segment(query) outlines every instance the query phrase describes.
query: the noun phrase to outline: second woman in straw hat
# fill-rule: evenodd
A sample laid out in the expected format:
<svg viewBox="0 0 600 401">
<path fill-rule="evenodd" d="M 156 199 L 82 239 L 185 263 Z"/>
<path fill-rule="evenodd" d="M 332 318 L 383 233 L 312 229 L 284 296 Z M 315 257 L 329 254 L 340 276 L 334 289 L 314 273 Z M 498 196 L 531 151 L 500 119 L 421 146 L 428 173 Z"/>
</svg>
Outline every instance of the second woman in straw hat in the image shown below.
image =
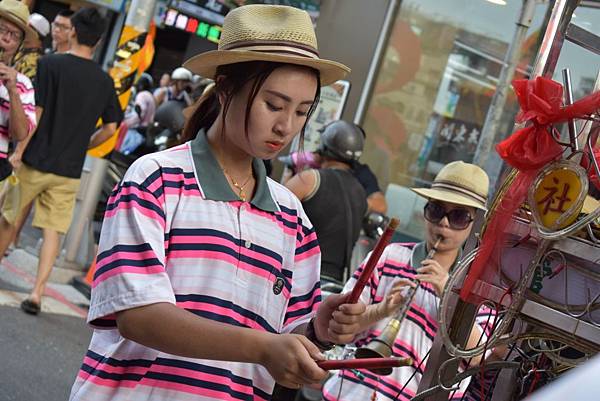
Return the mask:
<svg viewBox="0 0 600 401">
<path fill-rule="evenodd" d="M 365 347 L 380 335 L 405 302 L 409 302 L 407 312 L 390 347 L 395 357 L 412 359 L 412 365 L 393 369 L 392 375 L 378 377 L 366 370 L 357 371 L 345 370 L 339 372 L 327 381 L 323 390 L 323 398 L 328 401 L 362 401 L 367 400 L 390 401 L 411 399 L 416 393 L 430 353 L 438 325 L 438 308 L 441 294 L 451 271 L 460 258 L 462 246 L 471 232 L 476 211 L 485 210 L 488 192 L 488 176 L 479 166 L 458 161 L 447 165 L 439 172 L 430 188 L 412 188 L 415 192 L 427 199 L 423 214 L 425 221 L 425 239 L 417 244 L 390 244 L 384 250 L 377 269 L 361 297 L 368 306 L 359 323 L 364 330 L 356 342 L 357 347 Z M 486 330 L 490 321 L 481 309 L 472 332 L 469 345 L 473 346 L 478 341 L 485 341 Z M 452 394 L 452 399 L 461 399 L 469 382 L 468 378 L 461 382 L 458 390 Z M 408 285 L 416 289 L 413 299 L 404 299 Z M 356 282 L 356 276 L 347 283 L 345 290 L 350 290 Z"/>
<path fill-rule="evenodd" d="M 332 296 L 320 305 L 319 275 L 320 255 L 315 233 L 298 199 L 285 188 L 266 177 L 261 159 L 274 158 L 297 134 L 301 135 L 318 99 L 320 86 L 341 78 L 349 71 L 344 65 L 319 58 L 312 23 L 307 13 L 290 7 L 256 5 L 237 8 L 225 18 L 219 50 L 197 56 L 184 65 L 193 72 L 215 80 L 214 89 L 202 97 L 185 129 L 185 144 L 142 158 L 132 165 L 109 200 L 99 247 L 88 320 L 95 330 L 70 400 L 269 400 L 275 381 L 292 388 L 322 380 L 326 374 L 314 361 L 321 358 L 319 348 L 351 340 L 364 304 L 344 304 L 345 296 Z"/>
</svg>

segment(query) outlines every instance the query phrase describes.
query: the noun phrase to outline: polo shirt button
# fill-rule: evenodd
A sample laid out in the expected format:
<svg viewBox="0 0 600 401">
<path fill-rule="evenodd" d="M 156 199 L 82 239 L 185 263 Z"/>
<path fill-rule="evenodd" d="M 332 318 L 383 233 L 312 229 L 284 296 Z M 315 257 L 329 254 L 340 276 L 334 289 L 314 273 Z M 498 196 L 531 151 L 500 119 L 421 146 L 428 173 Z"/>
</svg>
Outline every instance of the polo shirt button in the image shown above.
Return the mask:
<svg viewBox="0 0 600 401">
<path fill-rule="evenodd" d="M 248 240 L 246 240 L 245 242 L 245 246 L 248 250 L 251 246 L 253 244 Z"/>
</svg>

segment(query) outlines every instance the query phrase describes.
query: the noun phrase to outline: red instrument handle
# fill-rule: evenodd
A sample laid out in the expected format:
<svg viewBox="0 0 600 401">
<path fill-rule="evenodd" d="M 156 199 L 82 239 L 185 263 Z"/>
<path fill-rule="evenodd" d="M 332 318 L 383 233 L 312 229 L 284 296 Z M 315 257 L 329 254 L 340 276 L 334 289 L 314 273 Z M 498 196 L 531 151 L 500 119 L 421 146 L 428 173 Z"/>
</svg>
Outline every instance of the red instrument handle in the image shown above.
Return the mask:
<svg viewBox="0 0 600 401">
<path fill-rule="evenodd" d="M 375 267 L 380 258 L 383 251 L 390 241 L 393 234 L 399 224 L 399 220 L 395 218 L 392 218 L 381 237 L 380 237 L 364 267 L 364 268 L 353 289 L 347 302 L 352 304 L 357 302 Z"/>
<path fill-rule="evenodd" d="M 403 366 L 407 366 L 412 364 L 412 358 L 401 358 L 391 357 L 389 358 L 366 358 L 356 359 L 334 360 L 316 361 L 319 367 L 325 370 L 354 369 L 374 369 L 391 368 Z"/>
</svg>

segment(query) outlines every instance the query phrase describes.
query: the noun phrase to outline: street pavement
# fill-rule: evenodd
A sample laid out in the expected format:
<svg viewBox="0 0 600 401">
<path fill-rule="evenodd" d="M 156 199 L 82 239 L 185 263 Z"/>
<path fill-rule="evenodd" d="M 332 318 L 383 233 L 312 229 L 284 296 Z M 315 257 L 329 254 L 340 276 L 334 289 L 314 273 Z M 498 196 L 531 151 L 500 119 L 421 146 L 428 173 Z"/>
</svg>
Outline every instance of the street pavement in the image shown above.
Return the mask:
<svg viewBox="0 0 600 401">
<path fill-rule="evenodd" d="M 30 229 L 22 237 L 22 248 L 14 249 L 0 264 L 0 401 L 68 401 L 69 392 L 81 363 L 92 332 L 85 322 L 89 301 L 69 283 L 73 277 L 82 274 L 73 270 L 54 268 L 42 302 L 42 313 L 37 316 L 27 315 L 19 309 L 20 302 L 25 299 L 33 284 L 37 267 L 37 246 L 39 236 Z"/>
</svg>

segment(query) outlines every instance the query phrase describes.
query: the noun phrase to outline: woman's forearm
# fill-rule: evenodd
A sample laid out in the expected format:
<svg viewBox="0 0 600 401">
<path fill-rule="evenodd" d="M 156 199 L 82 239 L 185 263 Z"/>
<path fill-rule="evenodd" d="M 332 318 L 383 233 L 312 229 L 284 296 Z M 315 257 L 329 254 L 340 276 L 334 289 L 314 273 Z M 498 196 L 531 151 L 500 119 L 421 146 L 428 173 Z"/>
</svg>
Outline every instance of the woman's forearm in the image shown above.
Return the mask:
<svg viewBox="0 0 600 401">
<path fill-rule="evenodd" d="M 150 305 L 131 309 L 117 313 L 117 323 L 119 331 L 123 337 L 166 353 L 192 358 L 244 362 L 262 364 L 268 344 L 269 338 L 272 334 L 213 321 L 197 316 L 192 313 L 168 303 L 158 303 Z"/>
</svg>

